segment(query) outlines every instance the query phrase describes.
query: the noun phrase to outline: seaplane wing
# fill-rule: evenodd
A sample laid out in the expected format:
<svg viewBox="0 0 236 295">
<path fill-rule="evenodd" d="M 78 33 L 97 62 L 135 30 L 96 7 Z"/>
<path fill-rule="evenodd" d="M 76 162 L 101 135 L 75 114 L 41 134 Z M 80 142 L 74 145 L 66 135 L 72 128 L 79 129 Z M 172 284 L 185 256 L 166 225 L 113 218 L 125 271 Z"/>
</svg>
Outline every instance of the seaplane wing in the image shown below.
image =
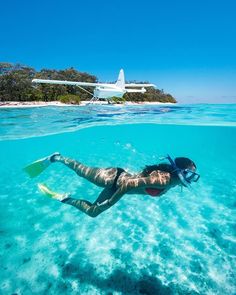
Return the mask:
<svg viewBox="0 0 236 295">
<path fill-rule="evenodd" d="M 109 88 L 114 88 L 114 84 L 104 83 L 95 83 L 85 82 L 67 81 L 55 80 L 37 79 L 33 79 L 32 82 L 36 83 L 49 84 L 53 84 L 70 85 L 78 86 L 87 87 L 85 86 L 92 87 L 97 87 L 97 86 Z"/>
<path fill-rule="evenodd" d="M 128 93 L 145 93 L 146 91 L 146 89 L 144 88 L 140 88 L 142 89 L 126 89 L 124 90 Z"/>
<path fill-rule="evenodd" d="M 130 84 L 125 84 L 125 87 L 157 87 L 153 84 L 143 84 L 129 83 Z"/>
</svg>

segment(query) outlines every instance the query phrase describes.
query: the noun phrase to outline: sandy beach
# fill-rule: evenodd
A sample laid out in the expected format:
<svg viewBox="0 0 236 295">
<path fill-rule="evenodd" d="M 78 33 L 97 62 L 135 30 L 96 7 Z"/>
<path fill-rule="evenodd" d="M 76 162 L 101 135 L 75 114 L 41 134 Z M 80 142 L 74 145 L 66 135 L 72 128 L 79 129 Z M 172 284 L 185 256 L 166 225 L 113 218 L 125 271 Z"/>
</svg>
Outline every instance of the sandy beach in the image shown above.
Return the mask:
<svg viewBox="0 0 236 295">
<path fill-rule="evenodd" d="M 55 106 L 72 106 L 72 104 L 66 104 L 56 101 L 47 102 L 39 101 L 26 101 L 22 102 L 16 101 L 7 101 L 3 102 L 0 102 L 0 108 L 19 108 L 24 107 L 22 108 L 33 107 L 38 107 Z"/>
<path fill-rule="evenodd" d="M 3 102 L 0 102 L 0 108 L 26 108 L 39 107 L 56 106 L 60 107 L 69 106 L 84 106 L 90 103 L 88 102 L 90 101 L 83 101 L 82 100 L 80 104 L 65 104 L 58 101 L 45 102 L 41 101 L 31 101 L 27 102 L 27 101 L 22 102 L 16 101 L 7 101 Z M 165 105 L 174 104 L 172 103 L 150 102 L 141 102 L 137 103 L 128 101 L 124 104 L 112 104 L 120 106 L 125 105 Z M 95 101 L 90 104 L 107 105 L 107 101 Z"/>
</svg>

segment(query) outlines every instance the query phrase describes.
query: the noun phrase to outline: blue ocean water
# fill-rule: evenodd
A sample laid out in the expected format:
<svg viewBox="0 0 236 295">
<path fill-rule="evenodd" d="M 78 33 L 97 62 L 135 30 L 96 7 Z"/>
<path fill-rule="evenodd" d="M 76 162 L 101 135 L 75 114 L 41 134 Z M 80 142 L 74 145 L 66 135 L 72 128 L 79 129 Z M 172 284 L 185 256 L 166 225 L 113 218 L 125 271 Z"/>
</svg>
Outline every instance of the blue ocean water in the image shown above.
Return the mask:
<svg viewBox="0 0 236 295">
<path fill-rule="evenodd" d="M 18 109 L 0 109 L 0 164 L 0 198 L 1 202 L 0 219 L 0 294 L 161 294 L 236 294 L 236 227 L 235 218 L 236 196 L 236 105 L 194 105 L 162 106 L 121 106 L 53 107 Z M 61 192 L 69 192 L 76 198 L 82 198 L 92 201 L 96 199 L 101 189 L 80 178 L 69 169 L 58 163 L 53 164 L 37 178 L 31 180 L 22 172 L 22 167 L 35 160 L 59 150 L 63 155 L 75 158 L 88 165 L 102 167 L 123 167 L 129 171 L 138 172 L 147 164 L 154 164 L 159 161 L 159 157 L 169 154 L 173 156 L 185 156 L 194 160 L 201 175 L 199 182 L 193 185 L 194 192 L 176 187 L 160 198 L 138 195 L 126 195 L 113 207 L 95 218 L 91 218 L 72 207 L 47 198 L 38 192 L 36 183 L 44 183 L 54 190 Z"/>
</svg>

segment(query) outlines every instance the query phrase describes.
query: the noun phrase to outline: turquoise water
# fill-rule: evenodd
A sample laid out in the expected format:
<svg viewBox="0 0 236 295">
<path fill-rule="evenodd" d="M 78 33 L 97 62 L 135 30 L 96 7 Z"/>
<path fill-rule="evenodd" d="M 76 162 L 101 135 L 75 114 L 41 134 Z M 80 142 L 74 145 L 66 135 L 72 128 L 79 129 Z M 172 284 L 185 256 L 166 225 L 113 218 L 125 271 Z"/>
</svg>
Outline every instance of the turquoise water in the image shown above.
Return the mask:
<svg viewBox="0 0 236 295">
<path fill-rule="evenodd" d="M 116 107 L 112 106 L 86 107 L 11 109 L 0 109 L 0 151 L 0 198 L 1 202 L 0 219 L 0 294 L 164 294 L 236 294 L 236 239 L 235 235 L 236 227 L 235 219 L 236 195 L 236 105 L 186 105 L 180 106 Z M 140 195 L 125 195 L 115 206 L 94 219 L 87 216 L 72 207 L 44 197 L 37 191 L 37 183 L 41 182 L 60 192 L 70 192 L 75 198 L 85 198 L 91 201 L 95 200 L 101 190 L 80 178 L 67 168 L 57 163 L 52 165 L 36 179 L 29 179 L 22 171 L 22 167 L 34 160 L 58 150 L 64 155 L 76 158 L 88 165 L 106 167 L 117 166 L 136 172 L 143 168 L 145 164 L 155 164 L 159 157 L 168 153 L 174 156 L 188 156 L 196 162 L 201 178 L 194 186 L 195 193 L 175 187 L 159 199 Z"/>
</svg>

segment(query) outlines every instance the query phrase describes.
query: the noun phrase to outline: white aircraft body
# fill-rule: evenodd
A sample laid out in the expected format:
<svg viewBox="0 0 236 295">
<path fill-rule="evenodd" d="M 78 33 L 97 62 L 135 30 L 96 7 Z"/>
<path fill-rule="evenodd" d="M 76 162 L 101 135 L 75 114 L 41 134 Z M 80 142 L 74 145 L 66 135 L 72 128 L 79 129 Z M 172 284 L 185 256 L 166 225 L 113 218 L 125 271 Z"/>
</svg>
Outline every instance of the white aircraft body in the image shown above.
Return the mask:
<svg viewBox="0 0 236 295">
<path fill-rule="evenodd" d="M 88 92 L 93 95 L 91 101 L 95 101 L 101 98 L 109 101 L 110 98 L 115 97 L 123 97 L 124 94 L 128 92 L 129 93 L 145 93 L 146 91 L 145 87 L 155 87 L 155 85 L 153 84 L 139 84 L 133 83 L 125 84 L 125 81 L 124 72 L 122 68 L 119 73 L 118 79 L 116 83 L 112 84 L 113 83 L 97 83 L 83 82 L 67 81 L 53 80 L 37 79 L 33 79 L 32 82 L 39 83 L 51 84 L 72 85 L 77 86 L 87 92 Z M 93 94 L 83 88 L 86 87 L 95 87 L 94 90 Z M 132 87 L 136 87 L 142 89 L 133 89 Z M 131 88 L 125 88 L 127 87 L 131 87 Z"/>
</svg>

